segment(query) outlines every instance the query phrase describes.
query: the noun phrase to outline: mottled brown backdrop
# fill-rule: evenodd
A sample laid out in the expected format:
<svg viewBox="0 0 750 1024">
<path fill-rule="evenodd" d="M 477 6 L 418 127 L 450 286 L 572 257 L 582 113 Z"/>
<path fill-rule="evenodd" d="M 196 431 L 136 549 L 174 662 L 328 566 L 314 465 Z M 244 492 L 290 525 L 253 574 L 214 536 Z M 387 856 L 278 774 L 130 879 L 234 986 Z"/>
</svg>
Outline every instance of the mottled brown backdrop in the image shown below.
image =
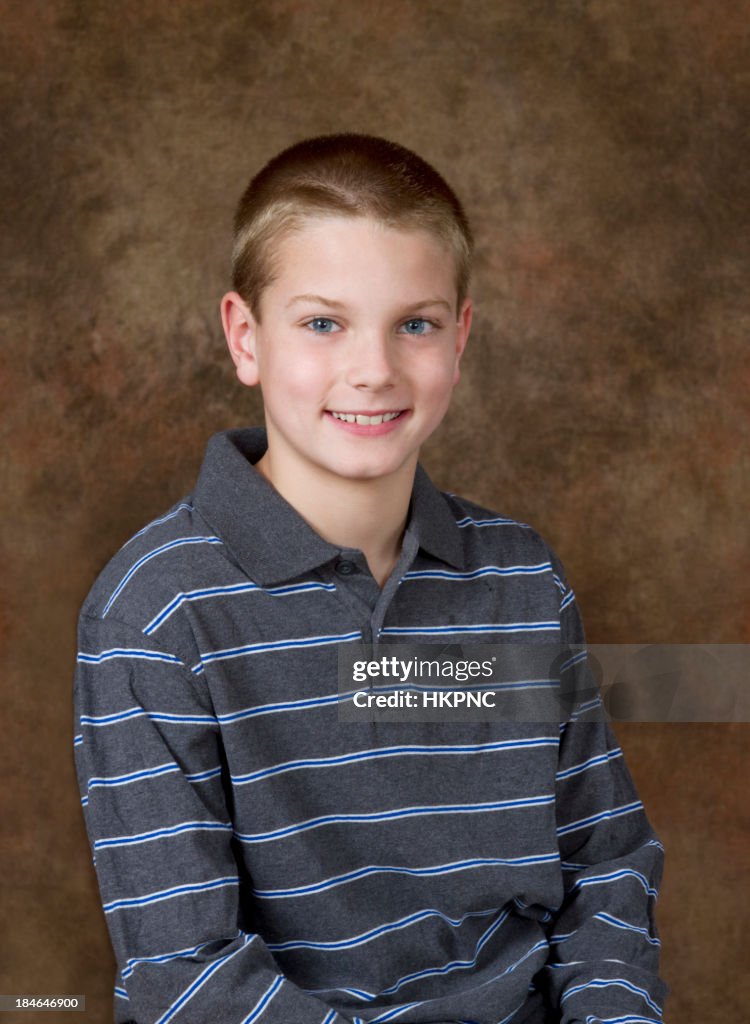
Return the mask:
<svg viewBox="0 0 750 1024">
<path fill-rule="evenodd" d="M 478 237 L 475 327 L 454 409 L 423 457 L 436 482 L 536 526 L 560 552 L 580 598 L 590 639 L 599 642 L 748 642 L 748 245 L 749 4 L 735 0 L 457 0 L 354 2 L 163 0 L 7 0 L 0 5 L 3 205 L 2 484 L 3 524 L 0 627 L 4 656 L 0 992 L 86 992 L 91 1024 L 110 1020 L 113 968 L 73 775 L 71 695 L 76 610 L 102 564 L 133 531 L 189 490 L 210 433 L 260 419 L 258 399 L 235 382 L 216 308 L 227 285 L 232 208 L 251 173 L 282 147 L 309 134 L 340 130 L 374 131 L 414 148 L 441 169 L 464 198 Z M 667 848 L 667 868 L 658 910 L 665 976 L 673 989 L 666 1020 L 675 1024 L 745 1019 L 750 998 L 746 956 L 748 854 L 746 725 L 629 724 L 616 727 L 650 817 Z"/>
</svg>

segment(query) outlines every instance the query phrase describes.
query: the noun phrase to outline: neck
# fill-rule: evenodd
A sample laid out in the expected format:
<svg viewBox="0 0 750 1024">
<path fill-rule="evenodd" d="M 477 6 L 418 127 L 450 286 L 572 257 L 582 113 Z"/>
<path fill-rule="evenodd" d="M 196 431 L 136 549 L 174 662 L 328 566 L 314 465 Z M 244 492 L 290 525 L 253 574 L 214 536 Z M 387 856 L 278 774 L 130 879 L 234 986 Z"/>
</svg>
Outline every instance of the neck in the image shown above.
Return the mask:
<svg viewBox="0 0 750 1024">
<path fill-rule="evenodd" d="M 337 546 L 355 548 L 363 552 L 374 577 L 382 588 L 399 556 L 406 523 L 416 467 L 416 456 L 393 474 L 373 479 L 349 479 L 302 465 L 289 466 L 274 460 L 270 448 L 254 466 L 323 539 Z"/>
</svg>

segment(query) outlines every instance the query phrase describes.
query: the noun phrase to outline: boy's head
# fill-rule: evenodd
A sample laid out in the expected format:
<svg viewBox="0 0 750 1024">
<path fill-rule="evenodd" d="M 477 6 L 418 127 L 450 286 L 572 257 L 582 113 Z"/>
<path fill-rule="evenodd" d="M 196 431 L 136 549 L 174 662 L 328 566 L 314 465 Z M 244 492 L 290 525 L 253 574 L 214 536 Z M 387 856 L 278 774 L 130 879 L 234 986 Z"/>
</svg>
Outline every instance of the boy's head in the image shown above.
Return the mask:
<svg viewBox="0 0 750 1024">
<path fill-rule="evenodd" d="M 406 488 L 422 444 L 438 426 L 447 410 L 470 327 L 473 308 L 467 292 L 472 241 L 459 201 L 437 173 L 416 155 L 386 140 L 360 135 L 339 135 L 307 140 L 281 153 L 255 177 L 242 198 L 236 218 L 234 290 L 222 298 L 222 321 L 238 378 L 247 386 L 261 385 L 269 449 L 256 467 L 283 493 L 296 485 L 311 493 L 336 480 L 390 480 Z"/>
<path fill-rule="evenodd" d="M 415 153 L 391 141 L 366 134 L 346 133 L 309 138 L 284 150 L 265 165 L 250 182 L 241 199 L 235 215 L 232 272 L 234 289 L 243 297 L 258 324 L 262 317 L 262 294 L 278 272 L 278 252 L 281 241 L 311 217 L 326 215 L 373 218 L 388 227 L 425 230 L 436 237 L 453 256 L 455 267 L 457 315 L 468 292 L 473 246 L 471 230 L 458 198 L 437 171 Z"/>
</svg>

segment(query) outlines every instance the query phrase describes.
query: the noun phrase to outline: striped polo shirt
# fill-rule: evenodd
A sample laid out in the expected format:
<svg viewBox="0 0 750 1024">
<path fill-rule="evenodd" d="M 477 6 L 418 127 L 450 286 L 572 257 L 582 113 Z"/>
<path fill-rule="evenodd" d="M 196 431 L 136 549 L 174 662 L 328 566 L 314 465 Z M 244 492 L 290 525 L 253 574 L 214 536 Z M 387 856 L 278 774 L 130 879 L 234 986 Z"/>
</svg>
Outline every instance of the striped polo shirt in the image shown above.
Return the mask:
<svg viewBox="0 0 750 1024">
<path fill-rule="evenodd" d="M 81 608 L 75 691 L 75 754 L 82 801 L 107 923 L 116 956 L 115 1021 L 157 1024 L 332 1024 L 397 1021 L 401 1024 L 660 1021 L 667 985 L 658 977 L 659 941 L 654 912 L 664 859 L 611 728 L 589 700 L 560 721 L 343 722 L 339 716 L 338 653 L 346 644 L 386 645 L 406 638 L 424 643 L 583 642 L 580 618 L 560 561 L 534 529 L 436 489 L 421 466 L 417 468 L 401 557 L 381 590 L 360 551 L 327 543 L 253 467 L 266 449 L 265 431 L 254 428 L 221 432 L 211 438 L 194 491 L 133 536 L 102 571 Z"/>
</svg>

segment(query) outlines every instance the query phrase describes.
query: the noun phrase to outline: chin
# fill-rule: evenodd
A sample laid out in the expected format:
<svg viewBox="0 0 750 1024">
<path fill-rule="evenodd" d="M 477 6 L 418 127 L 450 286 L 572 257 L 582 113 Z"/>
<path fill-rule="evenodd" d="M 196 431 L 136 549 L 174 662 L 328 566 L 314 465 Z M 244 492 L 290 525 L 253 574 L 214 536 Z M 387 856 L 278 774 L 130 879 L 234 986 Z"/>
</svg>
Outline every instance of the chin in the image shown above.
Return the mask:
<svg viewBox="0 0 750 1024">
<path fill-rule="evenodd" d="M 391 461 L 379 463 L 371 463 L 347 464 L 331 467 L 331 471 L 340 477 L 354 481 L 362 481 L 375 480 L 387 477 L 397 472 L 404 464 L 403 460 L 399 462 Z"/>
</svg>

